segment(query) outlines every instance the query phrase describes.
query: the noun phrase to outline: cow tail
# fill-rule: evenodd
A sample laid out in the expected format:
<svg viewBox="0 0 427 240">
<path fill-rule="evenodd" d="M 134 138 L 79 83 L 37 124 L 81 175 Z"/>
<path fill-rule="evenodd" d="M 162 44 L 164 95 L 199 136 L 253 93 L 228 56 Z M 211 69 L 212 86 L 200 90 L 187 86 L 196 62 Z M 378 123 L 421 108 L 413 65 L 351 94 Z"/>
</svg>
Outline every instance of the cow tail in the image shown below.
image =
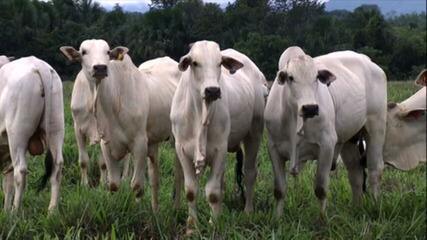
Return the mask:
<svg viewBox="0 0 427 240">
<path fill-rule="evenodd" d="M 37 191 L 39 192 L 43 190 L 46 186 L 49 179 L 53 172 L 54 163 L 53 162 L 53 157 L 51 152 L 50 149 L 48 149 L 46 154 L 45 161 L 45 172 L 43 176 L 39 179 L 38 184 Z"/>
<path fill-rule="evenodd" d="M 360 156 L 360 166 L 362 167 L 363 171 L 363 183 L 362 188 L 364 193 L 368 192 L 367 191 L 367 174 L 366 170 L 367 166 L 367 161 L 366 150 L 364 146 L 364 141 L 363 137 L 360 137 L 358 140 L 358 145 Z"/>
<path fill-rule="evenodd" d="M 244 189 L 242 182 L 243 176 L 243 152 L 240 146 L 237 152 L 236 153 L 236 161 L 235 170 L 236 182 L 238 186 L 241 196 L 242 201 L 245 202 Z"/>
<path fill-rule="evenodd" d="M 51 133 L 50 128 L 50 123 L 52 115 L 52 71 L 49 66 L 45 66 L 43 62 L 38 62 L 36 71 L 39 73 L 41 79 L 42 89 L 42 96 L 44 100 L 44 112 L 43 116 L 45 125 L 44 128 L 45 132 L 46 146 L 47 150 L 45 158 L 45 171 L 44 175 L 40 178 L 38 182 L 39 182 L 38 191 L 42 190 L 46 187 L 47 183 L 53 172 L 54 165 L 53 158 L 50 148 L 50 137 Z"/>
</svg>

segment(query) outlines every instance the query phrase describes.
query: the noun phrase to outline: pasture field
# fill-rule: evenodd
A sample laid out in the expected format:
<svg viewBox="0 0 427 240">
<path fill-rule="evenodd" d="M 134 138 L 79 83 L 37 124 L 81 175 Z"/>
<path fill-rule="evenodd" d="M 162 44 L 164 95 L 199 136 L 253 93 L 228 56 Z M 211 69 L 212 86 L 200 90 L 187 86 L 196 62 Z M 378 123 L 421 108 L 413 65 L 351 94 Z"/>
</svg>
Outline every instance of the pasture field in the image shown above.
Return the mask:
<svg viewBox="0 0 427 240">
<path fill-rule="evenodd" d="M 319 221 L 319 208 L 313 189 L 315 163 L 309 163 L 297 179 L 289 177 L 287 198 L 283 217 L 278 220 L 273 217 L 274 206 L 272 169 L 264 139 L 259 155 L 259 172 L 256 185 L 255 204 L 255 213 L 248 215 L 242 212 L 243 206 L 235 190 L 234 169 L 235 160 L 233 155 L 228 155 L 226 179 L 227 186 L 222 215 L 215 225 L 209 225 L 210 209 L 203 195 L 204 188 L 199 191 L 198 205 L 200 225 L 192 238 L 215 239 L 426 239 L 426 165 L 421 166 L 410 172 L 401 172 L 389 167 L 385 169 L 382 181 L 382 194 L 379 202 L 375 203 L 369 196 L 365 196 L 362 207 L 354 206 L 351 201 L 351 191 L 344 165 L 339 164 L 337 172 L 331 174 L 331 179 L 326 221 Z M 174 210 L 172 206 L 173 180 L 173 152 L 169 144 L 161 146 L 160 161 L 161 182 L 160 187 L 160 212 L 153 215 L 150 203 L 150 189 L 146 183 L 145 194 L 141 202 L 137 204 L 129 186 L 129 179 L 122 184 L 118 192 L 112 194 L 97 184 L 99 174 L 96 160 L 90 163 L 91 189 L 79 185 L 80 173 L 77 161 L 78 153 L 75 141 L 69 104 L 72 86 L 72 82 L 64 82 L 66 132 L 63 153 L 65 162 L 64 167 L 60 201 L 58 210 L 52 215 L 46 215 L 50 194 L 49 190 L 36 193 L 37 180 L 43 173 L 43 157 L 35 157 L 28 160 L 29 171 L 28 182 L 21 210 L 11 215 L 0 210 L 0 239 L 140 239 L 184 239 L 187 208 L 183 195 L 180 209 Z M 411 82 L 389 82 L 389 101 L 401 101 L 419 89 Z M 90 156 L 95 160 L 99 154 L 99 148 L 90 147 Z M 1 203 L 4 196 L 0 193 Z"/>
</svg>

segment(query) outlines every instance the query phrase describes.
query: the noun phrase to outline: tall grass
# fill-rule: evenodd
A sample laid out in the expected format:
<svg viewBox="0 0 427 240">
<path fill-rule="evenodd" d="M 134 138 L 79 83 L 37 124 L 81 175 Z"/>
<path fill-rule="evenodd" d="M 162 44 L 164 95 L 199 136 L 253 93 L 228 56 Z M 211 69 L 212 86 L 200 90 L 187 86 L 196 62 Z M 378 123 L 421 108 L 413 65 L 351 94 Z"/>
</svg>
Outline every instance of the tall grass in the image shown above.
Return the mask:
<svg viewBox="0 0 427 240">
<path fill-rule="evenodd" d="M 341 164 L 337 171 L 331 175 L 331 180 L 326 221 L 319 221 L 319 208 L 313 189 L 313 178 L 315 171 L 315 163 L 310 163 L 297 179 L 289 178 L 288 191 L 284 215 L 281 219 L 275 219 L 273 215 L 274 203 L 272 170 L 264 139 L 259 156 L 259 173 L 256 184 L 255 213 L 248 215 L 242 212 L 243 206 L 237 193 L 234 178 L 234 156 L 229 155 L 226 177 L 227 188 L 223 206 L 223 213 L 214 226 L 209 223 L 210 209 L 203 195 L 204 191 L 199 191 L 198 206 L 200 222 L 193 238 L 214 239 L 368 239 L 426 239 L 426 165 L 421 166 L 410 172 L 401 172 L 391 168 L 386 169 L 383 177 L 381 199 L 377 204 L 368 196 L 364 197 L 363 205 L 359 207 L 353 206 L 351 199 L 351 190 L 347 178 L 347 172 Z M 122 183 L 118 192 L 110 193 L 96 184 L 99 174 L 95 159 L 90 163 L 91 184 L 96 187 L 87 188 L 79 185 L 80 174 L 77 162 L 78 153 L 72 128 L 72 120 L 69 107 L 72 83 L 65 83 L 66 130 L 64 150 L 64 174 L 58 211 L 51 215 L 47 215 L 47 209 L 50 193 L 46 190 L 40 193 L 36 192 L 36 181 L 43 173 L 43 157 L 29 157 L 29 172 L 28 183 L 21 211 L 11 214 L 0 210 L 0 239 L 78 239 L 82 238 L 99 239 L 160 239 L 183 238 L 185 233 L 186 205 L 183 199 L 179 210 L 174 210 L 172 204 L 173 182 L 173 153 L 170 144 L 165 144 L 161 147 L 160 160 L 161 174 L 160 197 L 160 210 L 156 215 L 152 212 L 150 202 L 150 188 L 146 185 L 145 195 L 140 203 L 135 202 L 128 180 Z M 411 83 L 395 82 L 389 84 L 389 100 L 401 101 L 416 91 L 417 87 Z M 99 148 L 91 147 L 89 151 L 91 158 L 97 159 L 99 155 Z M 0 201 L 4 195 L 0 192 Z"/>
</svg>

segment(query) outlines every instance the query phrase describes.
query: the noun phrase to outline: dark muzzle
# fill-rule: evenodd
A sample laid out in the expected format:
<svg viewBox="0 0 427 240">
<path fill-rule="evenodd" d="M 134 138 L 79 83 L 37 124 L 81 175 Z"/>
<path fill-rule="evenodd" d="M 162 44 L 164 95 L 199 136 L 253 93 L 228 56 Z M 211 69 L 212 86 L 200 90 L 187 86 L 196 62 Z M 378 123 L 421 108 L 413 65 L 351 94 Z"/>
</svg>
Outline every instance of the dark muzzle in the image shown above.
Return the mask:
<svg viewBox="0 0 427 240">
<path fill-rule="evenodd" d="M 94 65 L 93 68 L 93 73 L 94 71 L 93 77 L 94 77 L 98 80 L 102 80 L 104 78 L 108 76 L 107 67 L 107 65 Z"/>
<path fill-rule="evenodd" d="M 319 113 L 319 109 L 317 104 L 309 104 L 311 105 L 306 105 L 302 106 L 302 112 L 303 118 L 313 118 L 313 117 L 318 115 Z"/>
<path fill-rule="evenodd" d="M 219 87 L 209 87 L 205 88 L 205 99 L 207 102 L 211 102 L 216 100 L 220 98 L 221 98 L 221 91 Z"/>
</svg>

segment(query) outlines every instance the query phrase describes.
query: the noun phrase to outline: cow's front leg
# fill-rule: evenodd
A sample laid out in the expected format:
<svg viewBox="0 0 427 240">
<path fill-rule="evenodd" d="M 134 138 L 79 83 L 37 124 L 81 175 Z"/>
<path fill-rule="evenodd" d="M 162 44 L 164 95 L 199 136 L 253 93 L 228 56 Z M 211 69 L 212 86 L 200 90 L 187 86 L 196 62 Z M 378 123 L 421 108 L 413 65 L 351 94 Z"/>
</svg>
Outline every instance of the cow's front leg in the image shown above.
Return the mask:
<svg viewBox="0 0 427 240">
<path fill-rule="evenodd" d="M 186 230 L 186 234 L 188 235 L 192 234 L 193 230 L 197 223 L 197 214 L 196 201 L 198 190 L 198 184 L 197 179 L 195 173 L 194 163 L 193 163 L 192 159 L 188 158 L 184 151 L 184 146 L 176 142 L 175 146 L 177 155 L 181 165 L 184 177 L 184 184 L 187 202 L 188 204 L 188 214 Z"/>
<path fill-rule="evenodd" d="M 134 162 L 134 173 L 131 182 L 131 187 L 135 193 L 137 198 L 138 199 L 142 198 L 144 192 L 145 170 L 145 166 L 148 154 L 147 155 L 148 149 L 148 147 L 147 142 L 148 144 L 147 136 L 141 136 L 135 142 L 133 150 Z M 119 175 L 120 177 L 120 172 Z"/>
<path fill-rule="evenodd" d="M 74 130 L 77 144 L 78 148 L 78 161 L 80 166 L 81 174 L 81 184 L 85 186 L 88 186 L 88 175 L 89 161 L 89 157 L 86 148 L 86 143 L 84 134 L 81 131 L 79 127 L 75 124 L 74 125 Z"/>
<path fill-rule="evenodd" d="M 101 186 L 105 186 L 103 185 L 107 184 L 107 169 L 105 161 L 102 153 L 101 153 L 98 160 L 98 163 L 100 171 L 100 177 L 99 182 Z"/>
<path fill-rule="evenodd" d="M 283 213 L 284 202 L 286 195 L 286 188 L 287 180 L 286 182 L 285 161 L 280 156 L 278 151 L 271 140 L 268 143 L 268 150 L 272 164 L 274 176 L 274 196 L 277 202 L 276 205 L 276 217 L 281 217 Z"/>
<path fill-rule="evenodd" d="M 206 185 L 206 196 L 208 200 L 210 206 L 212 210 L 212 216 L 215 220 L 219 215 L 221 211 L 222 197 L 222 181 L 224 173 L 225 167 L 227 149 L 227 145 L 221 145 L 216 149 L 211 162 L 212 169 L 211 174 L 208 181 Z"/>
<path fill-rule="evenodd" d="M 327 200 L 327 195 L 329 180 L 329 176 L 331 169 L 334 153 L 335 143 L 328 144 L 324 141 L 320 147 L 317 168 L 315 186 L 315 194 L 319 201 L 321 209 L 321 217 L 325 217 L 326 206 Z"/>
<path fill-rule="evenodd" d="M 108 143 L 104 142 L 106 141 L 101 140 L 101 148 L 108 174 L 108 180 L 109 190 L 113 192 L 118 191 L 120 180 L 120 168 L 118 163 L 118 159 L 116 159 L 112 156 L 111 152 L 111 148 Z"/>
<path fill-rule="evenodd" d="M 13 169 L 10 169 L 9 171 L 5 173 L 3 180 L 3 184 L 4 200 L 4 209 L 5 211 L 9 211 L 11 209 L 12 205 L 13 196 L 14 192 L 13 179 Z"/>
<path fill-rule="evenodd" d="M 183 174 L 183 170 L 177 154 L 175 153 L 174 175 L 174 196 L 173 194 L 174 202 L 174 208 L 177 209 L 179 208 L 181 200 L 181 193 L 183 185 L 184 178 Z"/>
</svg>

